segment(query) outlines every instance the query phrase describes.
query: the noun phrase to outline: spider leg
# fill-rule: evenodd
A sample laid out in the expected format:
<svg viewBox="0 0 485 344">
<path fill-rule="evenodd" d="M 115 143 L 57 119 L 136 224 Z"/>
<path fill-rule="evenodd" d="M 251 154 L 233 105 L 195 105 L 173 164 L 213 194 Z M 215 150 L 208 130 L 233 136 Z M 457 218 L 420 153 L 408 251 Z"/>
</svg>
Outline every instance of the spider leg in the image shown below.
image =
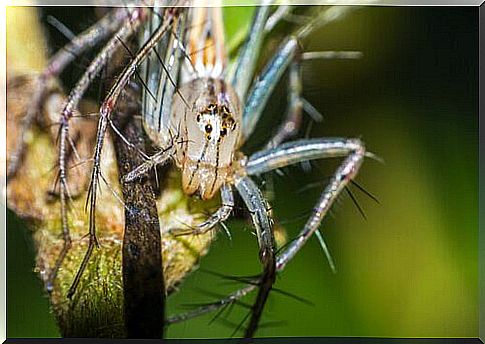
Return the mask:
<svg viewBox="0 0 485 344">
<path fill-rule="evenodd" d="M 59 174 L 60 182 L 60 193 L 61 215 L 61 222 L 63 238 L 63 245 L 60 253 L 56 260 L 54 267 L 50 273 L 46 285 L 47 292 L 51 292 L 53 288 L 53 281 L 55 280 L 58 271 L 72 245 L 68 223 L 67 206 L 67 200 L 66 169 L 61 169 Z M 66 141 L 67 143 L 66 135 L 68 135 L 68 126 L 66 124 L 61 131 L 60 153 L 59 158 L 59 163 L 65 166 L 66 149 Z"/>
<path fill-rule="evenodd" d="M 36 87 L 32 96 L 32 102 L 22 120 L 20 133 L 18 137 L 14 150 L 9 158 L 7 177 L 7 182 L 13 178 L 20 166 L 26 145 L 24 136 L 34 122 L 42 106 L 44 99 L 51 88 L 50 85 L 55 78 L 63 71 L 68 64 L 85 51 L 95 46 L 101 41 L 117 30 L 128 15 L 124 9 L 118 9 L 111 12 L 67 44 L 54 55 L 49 61 L 48 65 L 38 78 Z"/>
<path fill-rule="evenodd" d="M 120 41 L 128 39 L 133 34 L 140 23 L 140 15 L 139 10 L 133 11 L 130 19 L 117 31 L 115 35 L 101 51 L 91 63 L 74 88 L 69 95 L 60 115 L 59 140 L 59 157 L 58 155 L 59 171 L 60 201 L 61 211 L 61 223 L 64 243 L 60 254 L 56 261 L 53 269 L 50 273 L 47 283 L 47 289 L 52 290 L 54 281 L 57 275 L 59 269 L 72 244 L 71 242 L 67 211 L 68 181 L 68 169 L 67 165 L 68 159 L 68 154 L 69 128 L 70 120 L 74 114 L 80 101 L 86 90 L 121 44 Z M 90 245 L 96 241 L 94 233 L 90 237 Z M 70 148 L 75 151 L 75 146 Z"/>
<path fill-rule="evenodd" d="M 234 197 L 232 189 L 229 184 L 224 184 L 221 188 L 221 204 L 220 208 L 213 213 L 208 219 L 192 228 L 187 229 L 185 228 L 178 228 L 170 229 L 169 233 L 176 236 L 183 235 L 198 235 L 206 233 L 220 223 L 226 221 L 229 217 L 234 207 Z"/>
<path fill-rule="evenodd" d="M 255 228 L 259 246 L 259 257 L 263 267 L 263 272 L 258 282 L 259 287 L 258 294 L 252 309 L 249 324 L 245 331 L 244 337 L 249 338 L 253 337 L 258 325 L 265 305 L 276 278 L 276 262 L 274 237 L 271 220 L 268 214 L 267 204 L 261 192 L 254 182 L 248 177 L 238 177 L 235 182 L 235 186 L 242 198 L 251 214 L 253 224 Z"/>
<path fill-rule="evenodd" d="M 269 32 L 281 21 L 292 12 L 292 6 L 288 5 L 279 5 L 275 11 L 267 20 L 264 27 L 265 32 Z"/>
<path fill-rule="evenodd" d="M 302 60 L 308 61 L 306 60 L 321 59 L 340 59 L 344 60 L 349 59 L 360 59 L 364 54 L 360 51 L 313 51 L 311 52 L 304 52 L 302 55 Z"/>
<path fill-rule="evenodd" d="M 219 309 L 220 308 L 236 302 L 257 288 L 257 285 L 251 284 L 234 292 L 224 298 L 222 298 L 215 302 L 207 304 L 187 312 L 168 317 L 165 322 L 168 325 L 176 323 L 183 322 L 188 320 Z"/>
<path fill-rule="evenodd" d="M 301 97 L 302 89 L 301 64 L 297 55 L 294 59 L 289 68 L 288 105 L 287 113 L 283 121 L 271 139 L 267 143 L 266 148 L 276 147 L 281 143 L 294 136 L 298 131 L 301 125 L 302 117 L 303 102 Z"/>
<path fill-rule="evenodd" d="M 253 132 L 274 89 L 296 54 L 298 47 L 298 40 L 291 36 L 282 43 L 273 57 L 265 66 L 261 74 L 252 87 L 249 92 L 243 109 L 242 120 L 242 136 L 246 141 Z"/>
<path fill-rule="evenodd" d="M 282 253 L 278 256 L 277 263 L 277 271 L 283 270 L 286 265 L 304 245 L 309 238 L 316 232 L 326 214 L 337 197 L 346 186 L 356 175 L 365 156 L 365 148 L 363 143 L 357 139 L 331 138 L 329 139 L 315 139 L 303 140 L 282 144 L 279 148 L 262 151 L 251 156 L 246 167 L 248 175 L 258 175 L 279 168 L 304 161 L 335 157 L 345 157 L 345 159 L 341 164 L 322 193 L 310 217 L 296 239 L 288 245 Z"/>
<path fill-rule="evenodd" d="M 259 254 L 260 260 L 263 265 L 263 274 L 251 284 L 216 302 L 205 305 L 190 312 L 168 318 L 166 322 L 168 324 L 174 323 L 186 320 L 211 311 L 235 302 L 255 289 L 259 287 L 259 291 L 255 301 L 251 309 L 251 316 L 248 327 L 246 329 L 244 336 L 248 338 L 252 337 L 257 329 L 262 313 L 268 297 L 276 278 L 276 259 L 274 245 L 274 238 L 271 223 L 265 201 L 261 192 L 254 182 L 248 177 L 238 177 L 235 182 L 235 186 L 250 211 L 253 223 L 255 227 L 260 249 Z"/>
<path fill-rule="evenodd" d="M 276 272 L 282 271 L 288 263 L 304 245 L 309 238 L 317 231 L 321 222 L 340 193 L 355 176 L 366 155 L 363 143 L 357 139 L 333 138 L 329 139 L 313 139 L 284 143 L 280 147 L 259 152 L 250 157 L 246 166 L 247 175 L 259 175 L 275 169 L 304 161 L 327 158 L 340 157 L 345 157 L 328 184 L 323 191 L 310 217 L 296 239 L 287 246 L 276 259 Z M 185 313 L 174 316 L 168 318 L 167 323 L 173 323 L 187 320 L 217 309 L 229 303 L 233 303 L 257 288 L 257 285 L 251 284 L 232 293 L 227 297 Z"/>
<path fill-rule="evenodd" d="M 288 104 L 286 115 L 283 121 L 267 144 L 265 148 L 272 148 L 277 146 L 283 142 L 295 136 L 300 128 L 302 121 L 303 110 L 309 114 L 313 120 L 319 122 L 322 120 L 322 116 L 307 100 L 302 97 L 302 76 L 301 65 L 303 61 L 315 59 L 357 59 L 361 57 L 362 53 L 358 51 L 318 51 L 314 52 L 310 52 L 296 53 L 294 58 L 289 67 Z"/>
<path fill-rule="evenodd" d="M 314 17 L 305 25 L 300 28 L 281 43 L 277 51 L 268 62 L 257 79 L 256 79 L 248 93 L 247 98 L 241 98 L 245 103 L 243 111 L 243 123 L 242 127 L 243 131 L 243 139 L 246 140 L 253 132 L 274 89 L 288 67 L 295 58 L 300 48 L 299 43 L 312 32 L 316 29 L 324 26 L 340 18 L 352 10 L 346 6 L 331 6 Z"/>
<path fill-rule="evenodd" d="M 69 191 L 70 197 L 74 198 L 80 195 L 83 191 L 89 176 L 86 172 L 86 168 L 83 163 L 88 161 L 94 147 L 95 131 L 95 122 L 84 116 L 77 109 L 71 118 L 74 119 L 69 122 L 69 129 L 68 144 L 66 148 L 66 177 L 69 182 Z M 48 128 L 52 142 L 56 145 L 60 140 L 61 133 L 59 130 L 61 125 L 59 116 L 66 101 L 66 97 L 59 93 L 53 93 L 47 97 L 44 103 L 44 125 Z M 60 196 L 59 158 L 56 165 L 53 170 L 57 169 L 57 173 L 52 176 L 53 184 L 52 188 L 48 191 L 48 195 L 51 200 L 57 200 Z"/>
<path fill-rule="evenodd" d="M 136 71 L 141 62 L 145 60 L 156 45 L 160 41 L 171 26 L 174 20 L 182 9 L 178 8 L 167 8 L 166 12 L 166 17 L 162 24 L 157 28 L 148 41 L 144 44 L 135 57 L 125 68 L 116 82 L 110 90 L 100 109 L 100 116 L 98 124 L 94 159 L 88 196 L 89 208 L 89 241 L 88 248 L 78 271 L 68 292 L 69 299 L 74 295 L 83 273 L 86 268 L 93 251 L 95 245 L 97 245 L 95 216 L 96 210 L 96 201 L 97 189 L 100 177 L 101 157 L 104 144 L 105 135 L 110 121 L 110 117 L 124 88 L 128 83 L 130 79 Z M 144 11 L 140 7 L 137 11 Z M 148 15 L 145 13 L 138 13 L 141 15 Z"/>
</svg>

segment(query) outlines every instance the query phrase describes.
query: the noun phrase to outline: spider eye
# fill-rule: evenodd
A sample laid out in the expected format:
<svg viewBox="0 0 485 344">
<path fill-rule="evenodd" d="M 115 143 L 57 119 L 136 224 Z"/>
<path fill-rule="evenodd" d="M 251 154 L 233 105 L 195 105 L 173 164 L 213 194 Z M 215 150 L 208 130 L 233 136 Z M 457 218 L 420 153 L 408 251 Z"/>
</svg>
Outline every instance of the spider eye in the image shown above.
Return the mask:
<svg viewBox="0 0 485 344">
<path fill-rule="evenodd" d="M 220 131 L 220 135 L 222 136 L 225 136 L 227 134 L 227 130 L 228 129 L 224 128 Z"/>
<path fill-rule="evenodd" d="M 207 124 L 205 127 L 206 134 L 207 132 L 208 134 L 212 132 L 212 126 L 211 124 Z"/>
<path fill-rule="evenodd" d="M 199 122 L 200 122 L 201 116 L 199 113 L 196 118 L 196 121 Z"/>
<path fill-rule="evenodd" d="M 233 129 L 234 131 L 236 123 L 234 119 L 231 117 L 227 119 L 227 125 Z"/>
</svg>

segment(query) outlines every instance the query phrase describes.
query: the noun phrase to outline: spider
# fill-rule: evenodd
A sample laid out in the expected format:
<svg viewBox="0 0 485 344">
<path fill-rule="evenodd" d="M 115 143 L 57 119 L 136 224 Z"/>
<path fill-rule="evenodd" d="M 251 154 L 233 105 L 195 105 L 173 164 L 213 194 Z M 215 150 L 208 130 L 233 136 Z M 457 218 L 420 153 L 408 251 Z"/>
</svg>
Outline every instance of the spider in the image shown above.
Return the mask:
<svg viewBox="0 0 485 344">
<path fill-rule="evenodd" d="M 146 177 L 147 172 L 156 166 L 173 160 L 182 175 L 182 188 L 187 195 L 199 195 L 203 200 L 213 199 L 220 191 L 221 207 L 193 229 L 175 229 L 174 234 L 199 234 L 211 230 L 218 224 L 228 219 L 234 207 L 234 189 L 238 192 L 249 212 L 255 229 L 263 272 L 245 287 L 210 305 L 167 319 L 168 324 L 186 319 L 212 310 L 237 300 L 252 291 L 259 289 L 244 336 L 252 337 L 257 329 L 262 313 L 278 272 L 282 271 L 313 234 L 319 236 L 318 227 L 340 193 L 356 175 L 365 157 L 374 157 L 366 151 L 362 140 L 355 138 L 335 138 L 307 139 L 285 142 L 296 134 L 300 123 L 304 104 L 301 94 L 301 63 L 305 56 L 300 44 L 313 30 L 342 16 L 350 8 L 335 6 L 320 12 L 283 41 L 260 73 L 255 76 L 256 62 L 262 49 L 265 36 L 279 20 L 291 11 L 291 6 L 282 6 L 272 14 L 268 1 L 256 10 L 249 35 L 233 65 L 229 69 L 224 37 L 221 7 L 156 7 L 152 8 L 132 7 L 115 10 L 70 43 L 71 54 L 61 51 L 51 59 L 49 67 L 39 80 L 45 81 L 57 75 L 77 54 L 107 37 L 113 36 L 91 63 L 69 96 L 60 116 L 59 143 L 59 178 L 62 227 L 65 244 L 49 278 L 52 282 L 71 246 L 68 223 L 67 202 L 69 195 L 66 157 L 69 144 L 69 122 L 85 91 L 113 55 L 128 38 L 139 32 L 144 43 L 117 79 L 100 107 L 90 186 L 88 195 L 89 211 L 89 245 L 78 272 L 68 293 L 69 298 L 74 294 L 96 244 L 96 194 L 101 172 L 100 167 L 106 131 L 110 127 L 123 138 L 112 122 L 112 114 L 125 88 L 135 74 L 144 80 L 142 118 L 145 131 L 160 150 L 151 157 L 140 151 L 147 161 L 125 176 L 125 183 Z M 322 192 L 310 216 L 296 239 L 288 244 L 280 253 L 276 254 L 272 220 L 267 201 L 252 178 L 286 166 L 307 161 L 335 157 L 344 158 Z M 255 130 L 275 86 L 287 70 L 289 74 L 288 109 L 283 122 L 263 150 L 247 156 L 240 149 Z M 33 103 L 39 102 L 43 94 L 41 81 Z M 9 167 L 9 176 L 13 176 L 17 164 L 15 160 Z M 24 125 L 28 125 L 33 116 L 27 113 Z"/>
</svg>

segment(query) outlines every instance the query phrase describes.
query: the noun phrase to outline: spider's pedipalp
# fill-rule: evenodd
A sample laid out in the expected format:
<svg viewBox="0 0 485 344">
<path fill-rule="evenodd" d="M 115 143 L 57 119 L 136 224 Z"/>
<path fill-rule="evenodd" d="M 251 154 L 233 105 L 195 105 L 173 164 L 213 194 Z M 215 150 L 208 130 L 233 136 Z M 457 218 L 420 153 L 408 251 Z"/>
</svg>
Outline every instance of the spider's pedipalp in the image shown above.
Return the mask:
<svg viewBox="0 0 485 344">
<path fill-rule="evenodd" d="M 203 222 L 195 226 L 196 227 L 186 229 L 182 228 L 175 228 L 169 232 L 175 236 L 184 235 L 198 235 L 203 234 L 214 228 L 216 225 L 221 224 L 228 219 L 234 207 L 234 197 L 232 189 L 229 184 L 224 184 L 221 188 L 221 205 L 219 209 L 218 209 Z"/>
</svg>

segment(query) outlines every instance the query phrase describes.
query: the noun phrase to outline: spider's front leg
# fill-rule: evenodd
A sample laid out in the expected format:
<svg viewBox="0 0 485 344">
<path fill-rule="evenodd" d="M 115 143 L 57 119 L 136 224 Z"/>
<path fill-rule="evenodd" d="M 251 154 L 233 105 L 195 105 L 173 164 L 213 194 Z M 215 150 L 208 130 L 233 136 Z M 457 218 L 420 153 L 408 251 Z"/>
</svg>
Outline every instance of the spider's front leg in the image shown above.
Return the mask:
<svg viewBox="0 0 485 344">
<path fill-rule="evenodd" d="M 101 160 L 106 132 L 111 122 L 111 116 L 125 87 L 128 83 L 130 79 L 136 72 L 137 68 L 148 56 L 157 44 L 165 35 L 171 27 L 174 21 L 184 9 L 168 8 L 163 22 L 153 33 L 145 44 L 141 48 L 137 54 L 133 59 L 125 68 L 116 82 L 110 90 L 100 109 L 100 118 L 98 124 L 93 162 L 93 166 L 91 174 L 91 180 L 88 194 L 89 212 L 89 241 L 88 248 L 82 261 L 78 271 L 68 292 L 68 299 L 73 296 L 90 259 L 94 248 L 97 244 L 96 231 L 96 202 L 98 183 L 102 177 L 101 172 Z M 141 15 L 147 16 L 145 12 L 139 9 Z"/>
<path fill-rule="evenodd" d="M 345 159 L 338 168 L 327 186 L 326 186 L 313 210 L 312 214 L 299 234 L 296 240 L 290 243 L 286 249 L 279 256 L 277 262 L 277 271 L 283 270 L 286 265 L 303 246 L 306 242 L 317 230 L 328 211 L 340 193 L 356 175 L 366 155 L 365 145 L 358 139 L 331 138 L 329 139 L 313 139 L 296 141 L 283 144 L 278 148 L 264 151 L 255 154 L 250 158 L 246 167 L 249 175 L 258 175 L 283 167 L 298 163 L 317 159 L 341 157 L 345 157 Z"/>
<path fill-rule="evenodd" d="M 268 142 L 266 147 L 269 148 L 275 147 L 284 141 L 296 135 L 301 125 L 302 119 L 303 102 L 301 95 L 302 90 L 301 73 L 301 67 L 300 54 L 297 54 L 291 64 L 289 68 L 288 102 L 286 115 L 282 124 L 278 128 L 273 136 Z"/>
<path fill-rule="evenodd" d="M 59 177 L 61 216 L 61 221 L 64 244 L 60 254 L 49 276 L 47 283 L 47 290 L 52 290 L 54 280 L 62 263 L 71 247 L 71 241 L 67 210 L 68 200 L 73 194 L 69 191 L 68 178 L 68 151 L 71 150 L 77 154 L 75 144 L 72 140 L 69 130 L 72 118 L 82 97 L 95 78 L 113 55 L 121 45 L 123 41 L 128 39 L 136 30 L 141 23 L 142 12 L 139 10 L 134 10 L 131 14 L 129 19 L 121 27 L 91 63 L 74 88 L 69 95 L 60 114 L 59 141 L 59 154 L 58 158 L 59 166 Z"/>
<path fill-rule="evenodd" d="M 271 141 L 275 140 L 282 142 L 295 134 L 301 119 L 301 108 L 317 119 L 321 117 L 313 107 L 301 97 L 301 86 L 300 61 L 317 58 L 358 58 L 361 54 L 357 52 L 341 52 L 329 51 L 310 53 L 301 53 L 301 43 L 310 33 L 339 19 L 351 11 L 353 7 L 339 6 L 330 6 L 324 10 L 320 10 L 318 14 L 282 42 L 273 56 L 267 63 L 260 74 L 253 83 L 249 91 L 240 96 L 244 102 L 243 117 L 243 139 L 246 141 L 254 131 L 273 92 L 278 82 L 282 77 L 287 69 L 290 68 L 289 106 L 285 120 Z"/>
<path fill-rule="evenodd" d="M 107 37 L 115 32 L 127 18 L 128 12 L 124 9 L 118 9 L 111 12 L 95 24 L 82 33 L 66 45 L 50 58 L 48 65 L 42 73 L 37 77 L 36 84 L 34 91 L 31 97 L 31 103 L 21 122 L 21 128 L 12 153 L 10 154 L 8 163 L 7 182 L 11 181 L 15 176 L 20 166 L 25 149 L 25 135 L 33 124 L 46 98 L 53 88 L 52 84 L 55 80 L 72 61 L 87 50 L 94 47 Z"/>
<path fill-rule="evenodd" d="M 254 224 L 260 250 L 259 257 L 264 269 L 262 274 L 257 282 L 259 289 L 256 299 L 251 311 L 251 316 L 248 327 L 246 328 L 244 336 L 251 339 L 257 329 L 263 310 L 276 277 L 276 263 L 274 237 L 271 220 L 268 215 L 268 210 L 266 206 L 266 202 L 261 192 L 254 182 L 248 177 L 237 177 L 234 184 L 251 214 L 253 224 Z"/>
</svg>

